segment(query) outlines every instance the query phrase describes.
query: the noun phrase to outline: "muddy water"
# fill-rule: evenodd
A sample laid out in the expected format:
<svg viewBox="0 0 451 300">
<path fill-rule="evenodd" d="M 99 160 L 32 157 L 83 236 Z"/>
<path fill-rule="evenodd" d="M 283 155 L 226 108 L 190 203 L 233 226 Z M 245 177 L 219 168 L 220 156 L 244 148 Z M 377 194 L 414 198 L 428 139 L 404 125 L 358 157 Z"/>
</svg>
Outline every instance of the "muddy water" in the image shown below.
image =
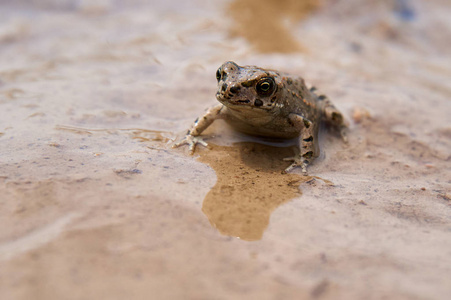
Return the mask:
<svg viewBox="0 0 451 300">
<path fill-rule="evenodd" d="M 229 5 L 229 9 L 234 22 L 231 32 L 234 35 L 243 37 L 251 43 L 256 51 L 267 53 L 289 53 L 298 52 L 305 49 L 302 45 L 293 35 L 292 30 L 292 25 L 304 18 L 320 7 L 320 1 L 316 0 L 305 0 L 301 1 L 291 0 L 271 0 L 267 1 L 249 0 L 240 1 L 238 0 L 233 2 Z"/>
<path fill-rule="evenodd" d="M 449 71 L 451 34 L 449 1 L 277 1 L 191 1 L 126 1 L 23 1 L 0 1 L 0 244 L 0 299 L 121 299 L 125 298 L 192 299 L 359 299 L 376 298 L 399 299 L 449 299 L 450 245 L 451 140 Z M 171 145 L 207 107 L 215 104 L 215 69 L 227 60 L 277 69 L 303 76 L 331 98 L 351 123 L 348 145 L 343 145 L 338 138 L 325 132 L 322 146 L 323 156 L 308 169 L 315 179 L 278 173 L 286 166 L 280 158 L 293 155 L 290 149 L 224 133 L 222 122 L 205 132 L 212 149 L 201 148 L 191 157 L 186 148 L 172 149 Z"/>
<path fill-rule="evenodd" d="M 222 142 L 223 146 L 210 143 L 207 149 L 198 145 L 195 154 L 200 162 L 207 164 L 215 171 L 217 178 L 216 184 L 207 194 L 202 203 L 202 211 L 207 217 L 210 222 L 221 234 L 249 241 L 253 241 L 261 239 L 265 230 L 268 226 L 271 214 L 277 207 L 302 195 L 299 184 L 320 180 L 330 185 L 334 183 L 315 176 L 304 176 L 294 173 L 284 173 L 283 171 L 289 164 L 282 159 L 291 156 L 296 152 L 295 145 L 289 146 L 291 142 L 261 140 L 262 143 L 246 141 L 238 142 L 233 141 L 256 139 L 242 135 L 230 136 L 231 128 L 221 128 L 222 123 L 215 127 L 220 135 L 216 140 Z M 173 150 L 174 142 L 178 135 L 169 132 L 135 128 L 87 128 L 58 125 L 54 129 L 73 134 L 106 138 L 112 135 L 126 137 L 142 142 L 145 148 L 167 152 Z M 134 175 L 142 173 L 138 166 L 142 161 L 136 161 L 135 167 L 124 169 L 114 169 L 116 174 L 127 179 L 132 179 Z M 102 156 L 104 152 L 95 152 L 93 156 Z M 60 144 L 52 143 L 52 147 L 60 148 Z M 214 128 L 210 133 L 215 134 Z M 272 146 L 264 143 L 274 144 Z"/>
<path fill-rule="evenodd" d="M 282 148 L 247 142 L 235 144 L 233 147 L 213 146 L 211 150 L 202 151 L 200 161 L 206 163 L 216 171 L 217 181 L 215 185 L 207 194 L 202 205 L 202 210 L 207 216 L 212 225 L 219 230 L 222 234 L 237 237 L 241 239 L 251 241 L 261 239 L 264 231 L 268 226 L 271 213 L 279 206 L 301 195 L 299 184 L 313 178 L 295 174 L 281 174 L 286 166 L 282 159 L 293 154 L 292 147 Z"/>
<path fill-rule="evenodd" d="M 301 195 L 300 183 L 315 180 L 314 177 L 295 174 L 286 174 L 282 172 L 287 166 L 283 158 L 292 156 L 295 151 L 295 146 L 284 146 L 283 142 L 279 147 L 251 142 L 237 142 L 229 146 L 209 145 L 208 149 L 204 149 L 198 146 L 195 154 L 200 156 L 197 160 L 210 166 L 215 171 L 217 178 L 216 184 L 207 194 L 202 203 L 202 211 L 207 217 L 212 225 L 222 234 L 250 241 L 260 240 L 269 223 L 271 213 L 279 206 Z M 173 149 L 174 140 L 178 137 L 174 133 L 152 130 L 135 128 L 123 129 L 114 129 L 86 128 L 70 126 L 57 126 L 55 129 L 79 135 L 97 136 L 120 135 L 143 143 L 147 149 L 166 151 Z M 142 172 L 138 167 L 139 161 L 135 168 L 114 170 L 115 174 L 131 180 L 133 174 Z M 103 152 L 95 152 L 95 156 L 103 155 Z M 54 147 L 60 147 L 59 143 L 54 145 Z"/>
<path fill-rule="evenodd" d="M 216 183 L 207 194 L 202 202 L 202 211 L 207 217 L 210 222 L 221 234 L 249 241 L 253 241 L 261 239 L 265 230 L 268 226 L 271 214 L 276 208 L 286 202 L 300 197 L 302 193 L 299 187 L 300 183 L 315 180 L 314 177 L 295 174 L 283 174 L 283 170 L 287 167 L 287 163 L 283 161 L 283 158 L 292 156 L 295 151 L 295 146 L 288 146 L 280 141 L 278 146 L 271 146 L 254 142 L 243 142 L 234 142 L 229 146 L 221 146 L 210 143 L 207 149 L 198 146 L 195 154 L 200 155 L 198 160 L 214 169 L 217 177 Z M 144 144 L 147 149 L 166 151 L 172 150 L 176 134 L 163 131 L 134 128 L 87 128 L 59 125 L 54 129 L 75 134 L 102 137 L 112 135 L 128 137 Z M 134 174 L 138 174 L 142 172 L 138 167 L 141 162 L 137 162 L 135 168 L 113 170 L 117 175 L 131 180 Z M 220 137 L 230 143 L 234 140 L 228 135 Z M 104 152 L 95 152 L 94 156 L 102 156 Z M 222 128 L 219 132 L 227 132 L 227 128 Z M 58 143 L 53 147 L 61 147 Z"/>
</svg>

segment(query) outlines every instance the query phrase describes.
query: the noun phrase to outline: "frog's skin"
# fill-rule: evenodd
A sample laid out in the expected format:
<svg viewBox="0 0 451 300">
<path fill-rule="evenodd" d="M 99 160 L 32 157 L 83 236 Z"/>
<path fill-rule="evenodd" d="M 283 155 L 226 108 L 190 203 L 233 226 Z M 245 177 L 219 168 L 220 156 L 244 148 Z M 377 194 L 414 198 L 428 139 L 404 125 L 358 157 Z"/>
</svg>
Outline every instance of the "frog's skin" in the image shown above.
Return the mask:
<svg viewBox="0 0 451 300">
<path fill-rule="evenodd" d="M 212 122 L 218 119 L 223 119 L 238 131 L 251 135 L 269 137 L 289 139 L 299 137 L 299 152 L 293 157 L 284 159 L 293 162 L 284 172 L 290 171 L 296 167 L 301 167 L 303 174 L 307 176 L 307 165 L 319 155 L 318 134 L 320 122 L 324 121 L 333 127 L 337 128 L 346 142 L 345 131 L 346 127 L 343 116 L 325 95 L 316 96 L 314 87 L 308 89 L 302 77 L 295 77 L 272 70 L 268 70 L 253 66 L 240 66 L 230 61 L 223 64 L 217 71 L 218 89 L 215 97 L 221 103 L 211 108 L 201 117 L 197 119 L 183 140 L 173 146 L 177 147 L 184 144 L 188 144 L 192 154 L 197 143 L 207 146 L 206 142 L 199 136 Z"/>
</svg>

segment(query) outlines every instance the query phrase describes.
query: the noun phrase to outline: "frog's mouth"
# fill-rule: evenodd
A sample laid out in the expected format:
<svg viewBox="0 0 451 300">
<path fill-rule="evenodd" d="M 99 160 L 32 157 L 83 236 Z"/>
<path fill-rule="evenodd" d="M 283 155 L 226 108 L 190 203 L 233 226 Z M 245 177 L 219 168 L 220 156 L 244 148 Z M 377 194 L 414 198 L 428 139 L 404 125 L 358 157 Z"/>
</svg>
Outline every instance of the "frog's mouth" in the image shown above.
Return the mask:
<svg viewBox="0 0 451 300">
<path fill-rule="evenodd" d="M 250 100 L 246 100 L 248 99 L 244 100 L 238 100 L 234 102 L 241 104 L 246 104 L 250 103 Z"/>
<path fill-rule="evenodd" d="M 261 104 L 262 102 L 261 100 L 257 99 L 253 102 L 251 100 L 247 99 L 229 99 L 218 93 L 216 96 L 218 101 L 227 107 L 234 110 L 245 109 L 252 109 L 269 110 L 273 108 L 273 106 L 265 106 Z"/>
</svg>

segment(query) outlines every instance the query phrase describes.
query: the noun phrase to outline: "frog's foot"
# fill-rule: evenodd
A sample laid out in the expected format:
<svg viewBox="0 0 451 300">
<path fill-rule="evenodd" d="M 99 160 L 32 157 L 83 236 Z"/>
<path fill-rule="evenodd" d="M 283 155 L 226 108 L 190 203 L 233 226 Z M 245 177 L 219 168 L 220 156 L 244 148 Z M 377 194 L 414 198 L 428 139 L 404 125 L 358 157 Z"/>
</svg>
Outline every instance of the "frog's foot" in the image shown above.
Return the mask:
<svg viewBox="0 0 451 300">
<path fill-rule="evenodd" d="M 173 148 L 179 147 L 186 144 L 189 145 L 189 149 L 191 156 L 194 152 L 197 144 L 200 144 L 204 146 L 204 147 L 208 147 L 208 144 L 199 136 L 186 135 L 180 142 L 173 144 Z"/>
<path fill-rule="evenodd" d="M 304 176 L 308 176 L 307 170 L 308 162 L 309 164 L 308 160 L 298 155 L 299 156 L 290 157 L 282 159 L 285 161 L 292 161 L 293 163 L 284 170 L 284 173 L 287 173 L 297 167 L 301 167 L 302 173 Z"/>
</svg>

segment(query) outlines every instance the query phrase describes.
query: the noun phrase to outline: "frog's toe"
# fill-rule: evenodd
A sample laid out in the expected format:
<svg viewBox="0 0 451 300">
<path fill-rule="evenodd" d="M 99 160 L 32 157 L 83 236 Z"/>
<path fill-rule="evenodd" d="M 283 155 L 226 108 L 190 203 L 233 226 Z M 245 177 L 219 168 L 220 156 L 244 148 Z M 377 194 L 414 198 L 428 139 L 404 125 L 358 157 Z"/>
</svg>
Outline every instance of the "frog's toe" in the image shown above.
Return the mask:
<svg viewBox="0 0 451 300">
<path fill-rule="evenodd" d="M 208 147 L 208 143 L 203 140 L 202 138 L 198 137 L 196 137 L 196 143 L 198 143 L 205 147 Z"/>
<path fill-rule="evenodd" d="M 308 174 L 307 171 L 307 167 L 308 163 L 304 160 L 304 162 L 301 157 L 289 157 L 282 160 L 287 161 L 292 161 L 293 163 L 284 170 L 284 173 L 287 173 L 298 167 L 301 167 L 302 174 L 305 176 L 309 175 Z"/>
<path fill-rule="evenodd" d="M 308 176 L 307 167 L 304 163 L 299 164 L 297 163 L 292 163 L 291 165 L 287 167 L 284 171 L 284 173 L 288 173 L 292 171 L 294 169 L 298 167 L 301 167 L 301 171 L 303 176 Z"/>
<path fill-rule="evenodd" d="M 191 155 L 193 154 L 197 145 L 198 144 L 199 144 L 205 147 L 208 147 L 208 143 L 207 143 L 200 137 L 192 137 L 191 141 L 189 143 L 189 150 Z"/>
<path fill-rule="evenodd" d="M 299 158 L 295 157 L 287 157 L 282 159 L 284 160 L 282 161 L 295 161 Z"/>
<path fill-rule="evenodd" d="M 177 142 L 172 145 L 172 148 L 177 148 L 186 144 L 190 144 L 189 143 L 186 138 L 182 139 L 181 141 Z"/>
<path fill-rule="evenodd" d="M 190 154 L 193 154 L 195 150 L 197 144 L 200 144 L 204 146 L 204 147 L 208 147 L 208 144 L 200 137 L 195 136 L 187 135 L 184 139 L 179 142 L 174 144 L 173 147 L 179 147 L 186 144 L 187 146 L 188 144 L 189 148 Z"/>
<path fill-rule="evenodd" d="M 172 148 L 177 148 L 185 144 L 186 144 L 184 140 L 182 140 L 182 141 L 174 143 L 172 146 Z"/>
</svg>

